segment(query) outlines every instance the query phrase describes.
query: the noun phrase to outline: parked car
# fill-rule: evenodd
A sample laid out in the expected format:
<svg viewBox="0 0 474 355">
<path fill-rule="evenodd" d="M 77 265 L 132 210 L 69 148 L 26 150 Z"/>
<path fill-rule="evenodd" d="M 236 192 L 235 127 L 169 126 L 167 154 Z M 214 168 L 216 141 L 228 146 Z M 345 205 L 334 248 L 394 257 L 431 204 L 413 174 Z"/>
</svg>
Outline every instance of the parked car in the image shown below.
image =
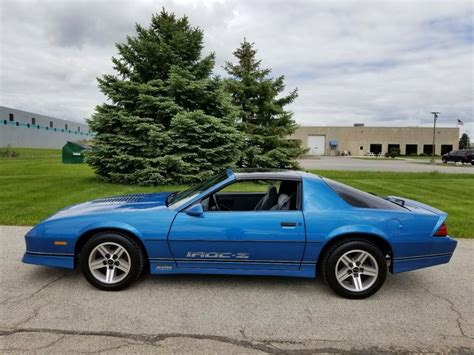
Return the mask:
<svg viewBox="0 0 474 355">
<path fill-rule="evenodd" d="M 388 272 L 399 273 L 449 262 L 458 242 L 449 237 L 445 222 L 448 214 L 425 204 L 396 196 L 379 197 L 326 178 L 298 171 L 235 171 L 229 170 L 184 191 L 120 196 L 104 198 L 67 207 L 35 226 L 26 236 L 26 251 L 23 258 L 25 263 L 72 269 L 79 267 L 88 281 L 101 290 L 120 290 L 130 285 L 145 269 L 154 274 L 223 274 L 288 276 L 313 278 L 317 276 L 323 277 L 338 294 L 350 298 L 365 298 L 377 292 L 383 284 Z"/>
<path fill-rule="evenodd" d="M 474 165 L 474 149 L 466 149 L 462 150 L 458 150 L 452 151 L 442 156 L 442 162 L 445 163 L 450 162 L 459 163 L 457 162 L 465 163 L 469 163 L 473 165 Z"/>
</svg>

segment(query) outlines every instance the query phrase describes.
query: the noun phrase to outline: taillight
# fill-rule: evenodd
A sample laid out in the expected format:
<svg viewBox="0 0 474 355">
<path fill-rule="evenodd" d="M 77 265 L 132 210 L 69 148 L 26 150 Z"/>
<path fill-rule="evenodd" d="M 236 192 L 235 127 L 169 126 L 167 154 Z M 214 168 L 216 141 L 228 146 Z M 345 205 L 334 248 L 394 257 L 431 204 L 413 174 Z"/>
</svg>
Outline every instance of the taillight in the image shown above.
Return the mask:
<svg viewBox="0 0 474 355">
<path fill-rule="evenodd" d="M 449 235 L 448 234 L 447 228 L 445 224 L 443 223 L 435 233 L 434 236 L 440 237 L 445 236 Z"/>
</svg>

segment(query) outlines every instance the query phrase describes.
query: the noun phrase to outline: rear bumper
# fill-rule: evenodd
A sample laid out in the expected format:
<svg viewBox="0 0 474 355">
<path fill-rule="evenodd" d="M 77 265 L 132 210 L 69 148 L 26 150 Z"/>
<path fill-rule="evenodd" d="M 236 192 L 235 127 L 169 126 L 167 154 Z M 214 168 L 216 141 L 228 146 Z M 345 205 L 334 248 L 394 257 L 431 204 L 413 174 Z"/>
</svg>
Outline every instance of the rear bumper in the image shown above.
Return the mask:
<svg viewBox="0 0 474 355">
<path fill-rule="evenodd" d="M 392 273 L 397 273 L 409 271 L 447 263 L 449 262 L 453 254 L 457 244 L 457 241 L 449 237 L 441 237 L 436 238 L 432 249 L 432 253 L 426 255 L 422 255 L 393 258 L 392 263 Z"/>
<path fill-rule="evenodd" d="M 22 258 L 22 262 L 29 264 L 40 265 L 46 266 L 63 268 L 70 269 L 74 269 L 74 255 L 62 255 L 54 254 L 36 253 L 26 252 Z"/>
</svg>

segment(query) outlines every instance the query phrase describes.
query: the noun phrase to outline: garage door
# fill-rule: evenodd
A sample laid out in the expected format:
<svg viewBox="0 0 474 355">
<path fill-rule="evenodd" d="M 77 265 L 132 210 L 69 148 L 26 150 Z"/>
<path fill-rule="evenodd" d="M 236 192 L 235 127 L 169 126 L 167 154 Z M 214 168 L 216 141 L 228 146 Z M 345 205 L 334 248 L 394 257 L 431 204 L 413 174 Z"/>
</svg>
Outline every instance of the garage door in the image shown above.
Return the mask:
<svg viewBox="0 0 474 355">
<path fill-rule="evenodd" d="M 325 136 L 323 135 L 311 135 L 309 136 L 308 137 L 308 142 L 309 154 L 312 155 L 324 155 L 325 153 Z"/>
</svg>

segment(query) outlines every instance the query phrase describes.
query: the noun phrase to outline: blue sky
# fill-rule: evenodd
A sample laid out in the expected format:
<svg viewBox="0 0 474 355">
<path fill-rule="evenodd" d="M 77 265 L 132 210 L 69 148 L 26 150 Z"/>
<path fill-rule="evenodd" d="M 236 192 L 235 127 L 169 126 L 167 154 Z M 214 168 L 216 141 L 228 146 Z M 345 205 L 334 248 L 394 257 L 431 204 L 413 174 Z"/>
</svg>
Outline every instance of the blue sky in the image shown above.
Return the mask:
<svg viewBox="0 0 474 355">
<path fill-rule="evenodd" d="M 143 1 L 21 1 L 5 0 L 0 3 L 0 39 L 1 43 L 0 104 L 78 121 L 90 116 L 96 105 L 104 101 L 94 78 L 111 71 L 111 56 L 117 54 L 113 43 L 123 41 L 126 35 L 132 33 L 135 21 L 146 26 L 152 14 L 164 7 L 180 15 L 187 14 L 192 24 L 201 27 L 205 34 L 205 53 L 215 52 L 217 56 L 216 74 L 223 74 L 222 65 L 232 58 L 232 53 L 244 37 L 255 43 L 264 66 L 272 68 L 272 75 L 285 75 L 288 90 L 298 87 L 299 97 L 290 107 L 298 123 L 308 125 L 352 125 L 355 121 L 378 126 L 415 125 L 430 125 L 432 121 L 431 110 L 441 111 L 439 125 L 454 127 L 458 118 L 465 122 L 462 131 L 468 130 L 474 136 L 473 111 L 474 1 L 297 1 L 195 1 L 191 0 Z"/>
</svg>

